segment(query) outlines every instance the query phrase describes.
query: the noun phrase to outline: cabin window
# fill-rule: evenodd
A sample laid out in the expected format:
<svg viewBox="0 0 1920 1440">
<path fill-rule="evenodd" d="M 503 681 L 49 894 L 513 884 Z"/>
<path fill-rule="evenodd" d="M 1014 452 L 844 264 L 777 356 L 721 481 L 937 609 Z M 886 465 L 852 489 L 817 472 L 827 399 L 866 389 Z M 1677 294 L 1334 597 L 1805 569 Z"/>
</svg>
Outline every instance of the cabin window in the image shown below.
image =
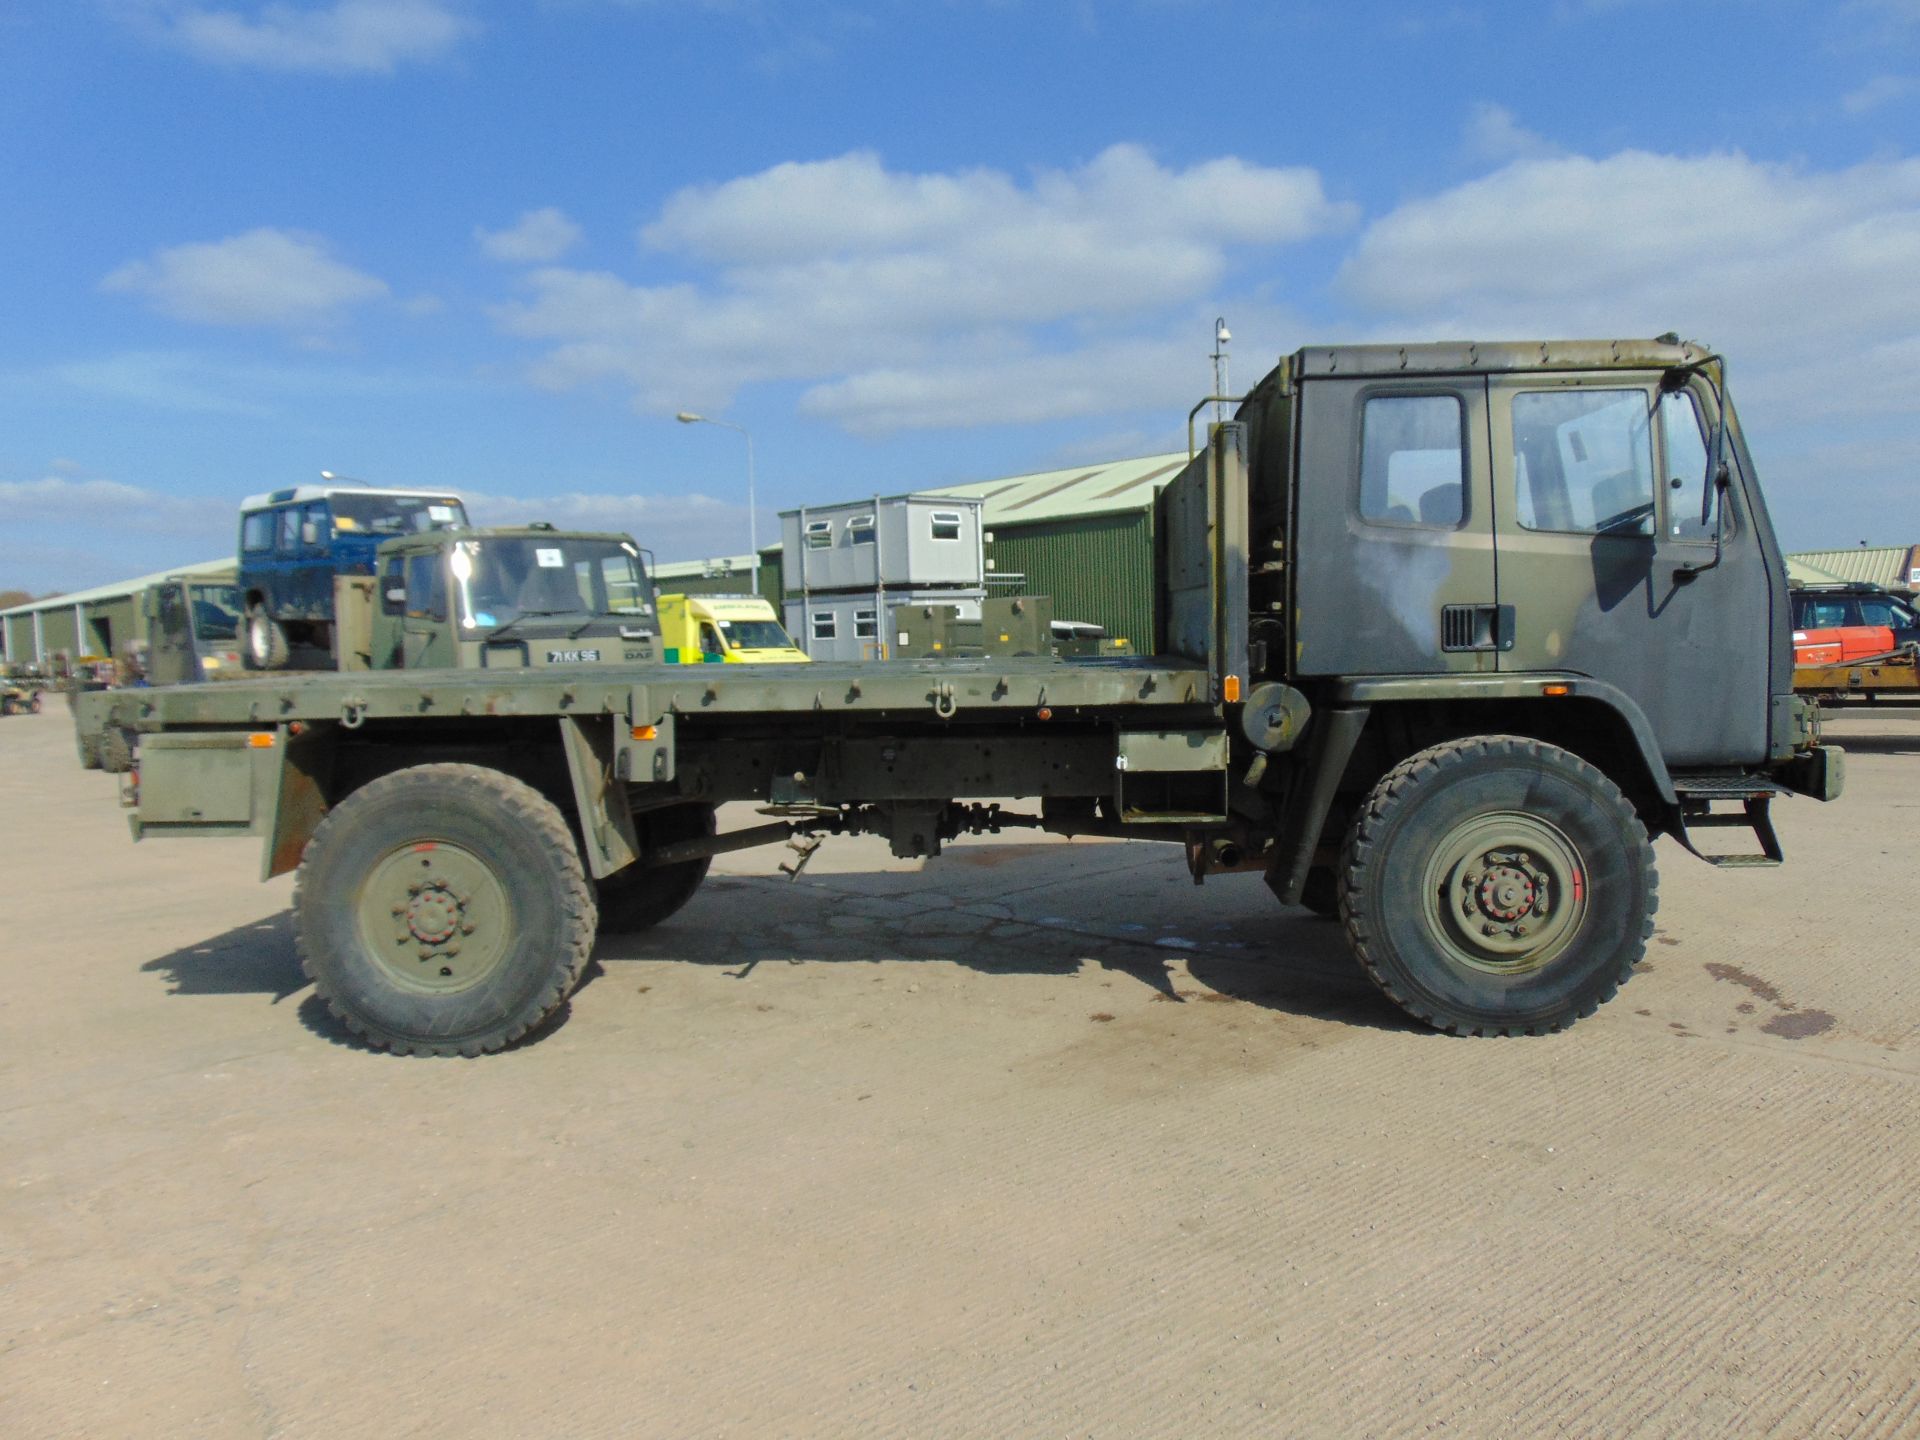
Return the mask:
<svg viewBox="0 0 1920 1440">
<path fill-rule="evenodd" d="M 1386 395 L 1368 398 L 1363 409 L 1360 497 L 1360 516 L 1373 524 L 1455 529 L 1465 516 L 1465 453 L 1461 404 L 1455 396 Z"/>
<path fill-rule="evenodd" d="M 1516 515 L 1521 527 L 1534 530 L 1649 537 L 1654 534 L 1652 407 L 1645 391 L 1618 389 L 1568 389 L 1515 394 L 1511 403 L 1516 491 Z"/>
<path fill-rule="evenodd" d="M 244 551 L 252 553 L 266 552 L 272 548 L 274 537 L 274 517 L 271 511 L 257 511 L 245 516 L 242 524 L 241 547 Z"/>
<path fill-rule="evenodd" d="M 962 516 L 959 512 L 945 511 L 934 511 L 930 517 L 931 538 L 936 541 L 960 541 L 962 533 Z"/>
<path fill-rule="evenodd" d="M 831 640 L 837 637 L 837 615 L 831 611 L 814 611 L 810 617 L 811 637 L 816 640 Z"/>
<path fill-rule="evenodd" d="M 853 545 L 873 545 L 876 539 L 875 520 L 872 515 L 852 516 L 847 522 L 848 542 Z"/>
<path fill-rule="evenodd" d="M 854 634 L 857 639 L 876 639 L 878 635 L 877 624 L 877 612 L 872 609 L 854 611 Z"/>
<path fill-rule="evenodd" d="M 832 522 L 825 520 L 808 521 L 806 528 L 806 548 L 817 550 L 831 548 L 833 541 Z"/>
</svg>

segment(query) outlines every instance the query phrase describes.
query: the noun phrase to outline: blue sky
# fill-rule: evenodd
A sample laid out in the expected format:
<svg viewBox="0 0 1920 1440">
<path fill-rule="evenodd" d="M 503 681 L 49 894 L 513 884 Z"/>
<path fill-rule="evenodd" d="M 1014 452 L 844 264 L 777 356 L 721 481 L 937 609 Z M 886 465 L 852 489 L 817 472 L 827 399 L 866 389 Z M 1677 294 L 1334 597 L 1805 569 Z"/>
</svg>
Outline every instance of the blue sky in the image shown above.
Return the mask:
<svg viewBox="0 0 1920 1440">
<path fill-rule="evenodd" d="M 1187 407 L 1208 388 L 1212 317 L 1228 317 L 1237 385 L 1298 344 L 1346 340 L 1686 333 L 1724 348 L 1781 535 L 1790 548 L 1920 539 L 1920 0 L 1340 4 L 1164 0 L 18 0 L 0 11 L 0 588 L 67 589 L 230 550 L 238 498 L 332 470 L 378 483 L 463 488 L 487 519 L 542 518 L 631 529 L 665 559 L 745 549 L 744 453 L 737 434 L 673 422 L 679 408 L 725 417 L 753 432 L 764 538 L 779 507 L 1179 448 Z"/>
</svg>

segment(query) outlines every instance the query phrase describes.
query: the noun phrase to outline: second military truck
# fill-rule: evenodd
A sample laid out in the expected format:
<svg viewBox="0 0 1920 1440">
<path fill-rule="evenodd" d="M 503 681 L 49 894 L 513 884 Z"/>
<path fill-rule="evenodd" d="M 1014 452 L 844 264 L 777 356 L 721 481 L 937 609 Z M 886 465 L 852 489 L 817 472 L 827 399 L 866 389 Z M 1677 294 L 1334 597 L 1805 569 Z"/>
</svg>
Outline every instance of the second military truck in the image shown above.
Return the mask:
<svg viewBox="0 0 1920 1440">
<path fill-rule="evenodd" d="M 714 854 L 758 844 L 878 832 L 899 856 L 932 856 L 957 835 L 1020 826 L 1179 844 L 1196 882 L 1221 872 L 1259 872 L 1280 899 L 1339 914 L 1354 957 L 1391 1001 L 1429 1025 L 1464 1034 L 1533 1034 L 1565 1027 L 1610 997 L 1642 957 L 1658 899 L 1652 838 L 1746 831 L 1750 845 L 1715 864 L 1777 864 L 1769 806 L 1779 794 L 1838 795 L 1842 756 L 1818 742 L 1816 711 L 1794 696 L 1785 568 L 1716 353 L 1666 339 L 1308 348 L 1293 354 L 1244 398 L 1158 499 L 1160 633 L 1152 655 L 1066 663 L 1043 656 L 794 666 L 552 663 L 532 669 L 263 676 L 235 684 L 81 697 L 143 737 L 134 836 L 256 835 L 266 876 L 297 869 L 295 938 L 306 970 L 331 1011 L 371 1045 L 414 1054 L 481 1054 L 520 1038 L 557 1010 L 577 982 L 597 929 L 657 924 L 694 895 Z M 716 804 L 756 803 L 764 822 L 715 835 Z"/>
</svg>

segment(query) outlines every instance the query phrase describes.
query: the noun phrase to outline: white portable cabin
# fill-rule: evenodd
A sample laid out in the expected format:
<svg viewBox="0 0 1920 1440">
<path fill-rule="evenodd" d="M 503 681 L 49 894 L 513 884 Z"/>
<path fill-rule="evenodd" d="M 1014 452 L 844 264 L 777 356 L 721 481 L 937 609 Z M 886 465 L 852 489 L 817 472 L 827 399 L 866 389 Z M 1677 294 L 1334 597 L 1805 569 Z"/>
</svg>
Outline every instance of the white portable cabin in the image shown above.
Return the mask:
<svg viewBox="0 0 1920 1440">
<path fill-rule="evenodd" d="M 981 499 L 918 495 L 901 495 L 785 511 L 781 513 L 783 541 L 782 558 L 787 593 L 975 588 L 985 581 Z"/>
</svg>

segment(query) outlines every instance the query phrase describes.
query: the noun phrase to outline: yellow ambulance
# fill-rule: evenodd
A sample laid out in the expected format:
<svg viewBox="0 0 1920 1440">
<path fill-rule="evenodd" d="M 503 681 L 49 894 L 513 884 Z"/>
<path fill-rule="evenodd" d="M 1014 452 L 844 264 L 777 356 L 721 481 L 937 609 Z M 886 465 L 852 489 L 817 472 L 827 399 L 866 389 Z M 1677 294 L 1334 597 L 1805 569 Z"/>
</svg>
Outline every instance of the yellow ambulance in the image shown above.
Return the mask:
<svg viewBox="0 0 1920 1440">
<path fill-rule="evenodd" d="M 657 610 L 661 636 L 661 658 L 667 663 L 806 663 L 811 658 L 792 643 L 769 602 L 758 597 L 667 594 L 658 596 Z"/>
</svg>

